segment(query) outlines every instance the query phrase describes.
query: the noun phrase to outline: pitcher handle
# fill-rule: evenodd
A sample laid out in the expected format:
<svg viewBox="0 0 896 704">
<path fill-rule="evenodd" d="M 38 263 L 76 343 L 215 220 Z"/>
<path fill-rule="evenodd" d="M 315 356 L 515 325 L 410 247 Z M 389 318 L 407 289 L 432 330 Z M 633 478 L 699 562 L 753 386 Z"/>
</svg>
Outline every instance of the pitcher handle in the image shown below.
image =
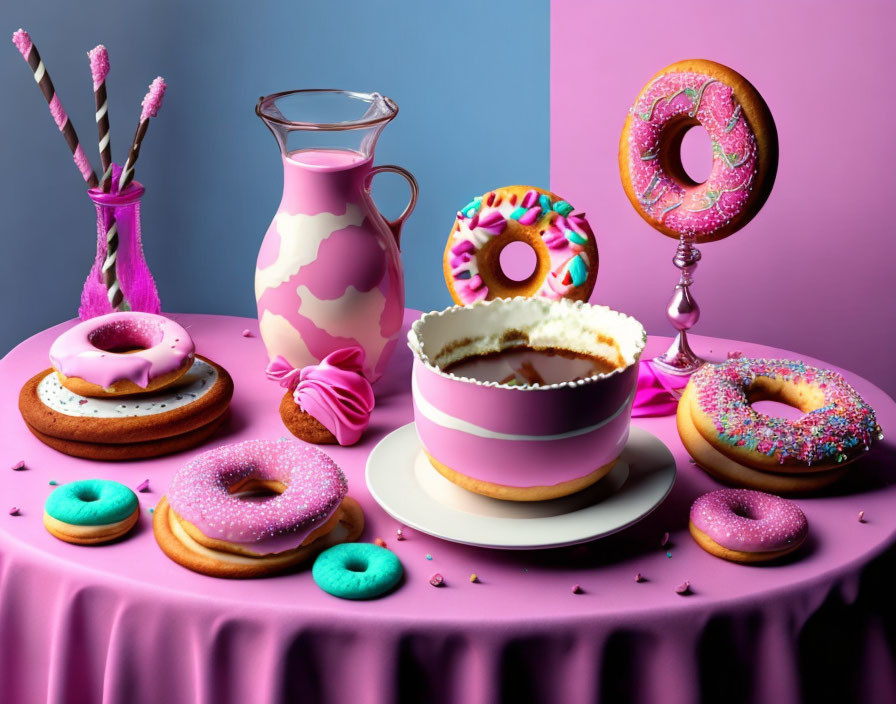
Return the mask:
<svg viewBox="0 0 896 704">
<path fill-rule="evenodd" d="M 394 220 L 386 220 L 387 224 L 392 232 L 396 242 L 400 250 L 400 242 L 401 230 L 405 221 L 413 210 L 417 202 L 419 189 L 418 184 L 414 176 L 408 170 L 396 165 L 382 165 L 375 166 L 369 171 L 367 179 L 367 189 L 369 190 L 372 179 L 376 174 L 383 172 L 389 172 L 398 174 L 402 176 L 407 180 L 411 190 L 411 195 L 409 203 L 401 214 Z"/>
</svg>

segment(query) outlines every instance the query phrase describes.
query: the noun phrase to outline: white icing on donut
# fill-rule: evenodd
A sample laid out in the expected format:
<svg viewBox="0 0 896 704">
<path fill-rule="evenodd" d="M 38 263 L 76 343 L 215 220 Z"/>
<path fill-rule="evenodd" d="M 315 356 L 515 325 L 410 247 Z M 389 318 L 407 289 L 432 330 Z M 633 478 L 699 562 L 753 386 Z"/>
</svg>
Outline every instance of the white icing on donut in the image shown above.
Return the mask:
<svg viewBox="0 0 896 704">
<path fill-rule="evenodd" d="M 50 409 L 62 414 L 75 417 L 116 418 L 147 416 L 165 413 L 192 403 L 207 394 L 217 381 L 218 373 L 214 367 L 199 359 L 194 359 L 192 367 L 177 382 L 155 393 L 107 398 L 93 398 L 81 396 L 63 387 L 56 372 L 47 374 L 38 384 L 37 393 L 39 400 Z"/>
</svg>

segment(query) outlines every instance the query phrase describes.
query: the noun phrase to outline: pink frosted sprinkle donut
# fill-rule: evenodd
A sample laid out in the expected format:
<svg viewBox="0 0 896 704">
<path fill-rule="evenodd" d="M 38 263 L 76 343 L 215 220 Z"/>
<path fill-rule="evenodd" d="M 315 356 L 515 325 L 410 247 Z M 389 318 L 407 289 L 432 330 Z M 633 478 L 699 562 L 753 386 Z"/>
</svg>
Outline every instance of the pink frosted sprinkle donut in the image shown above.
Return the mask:
<svg viewBox="0 0 896 704">
<path fill-rule="evenodd" d="M 711 61 L 689 60 L 670 65 L 652 78 L 639 95 L 630 111 L 620 143 L 620 169 L 626 193 L 639 214 L 655 228 L 672 237 L 693 233 L 698 242 L 718 240 L 738 230 L 758 212 L 770 192 L 777 166 L 777 135 L 770 112 L 756 89 L 733 70 Z M 710 135 L 713 151 L 713 167 L 705 183 L 695 183 L 682 168 L 680 152 L 681 141 L 687 129 L 701 125 Z"/>
<path fill-rule="evenodd" d="M 297 442 L 251 440 L 217 448 L 199 455 L 176 473 L 166 494 L 170 507 L 180 518 L 190 522 L 207 537 L 242 545 L 258 553 L 277 553 L 299 547 L 314 530 L 324 524 L 339 507 L 347 491 L 347 482 L 342 472 L 329 456 L 314 448 Z M 247 479 L 281 482 L 286 488 L 281 494 L 261 501 L 252 501 L 232 495 L 229 490 Z"/>
<path fill-rule="evenodd" d="M 181 325 L 161 315 L 137 312 L 119 312 L 91 318 L 76 325 L 59 336 L 51 346 L 49 354 L 52 365 L 59 372 L 69 378 L 78 378 L 107 390 L 120 381 L 128 381 L 145 390 L 154 380 L 175 372 L 193 358 L 194 344 L 189 334 Z M 140 349 L 136 352 L 120 353 L 129 349 Z"/>
<path fill-rule="evenodd" d="M 736 561 L 757 561 L 761 559 L 772 559 L 792 551 L 800 546 L 808 535 L 808 523 L 802 510 L 792 501 L 758 491 L 743 489 L 722 489 L 699 496 L 690 509 L 690 527 L 693 536 L 702 547 L 713 554 Z"/>
</svg>

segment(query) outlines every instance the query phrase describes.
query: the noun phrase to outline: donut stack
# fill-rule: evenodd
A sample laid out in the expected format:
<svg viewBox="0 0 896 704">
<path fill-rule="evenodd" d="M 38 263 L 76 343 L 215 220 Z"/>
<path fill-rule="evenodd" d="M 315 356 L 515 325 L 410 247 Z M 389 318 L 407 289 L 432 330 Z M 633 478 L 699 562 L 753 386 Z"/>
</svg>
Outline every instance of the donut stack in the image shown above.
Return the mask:
<svg viewBox="0 0 896 704">
<path fill-rule="evenodd" d="M 65 454 L 96 460 L 124 460 L 152 457 L 188 449 L 204 442 L 224 422 L 234 388 L 229 372 L 209 359 L 196 355 L 192 339 L 182 326 L 163 316 L 145 313 L 123 312 L 96 317 L 76 325 L 58 337 L 49 350 L 52 367 L 37 374 L 26 382 L 19 395 L 19 409 L 28 428 L 40 441 Z"/>
<path fill-rule="evenodd" d="M 701 468 L 726 484 L 782 494 L 811 492 L 830 485 L 844 476 L 850 463 L 859 458 L 882 435 L 873 410 L 838 372 L 808 366 L 802 361 L 739 358 L 717 365 L 705 365 L 692 376 L 679 403 L 677 414 L 678 430 L 686 449 Z M 772 417 L 754 410 L 751 404 L 762 400 L 777 401 L 798 408 L 805 415 L 795 420 Z"/>
</svg>

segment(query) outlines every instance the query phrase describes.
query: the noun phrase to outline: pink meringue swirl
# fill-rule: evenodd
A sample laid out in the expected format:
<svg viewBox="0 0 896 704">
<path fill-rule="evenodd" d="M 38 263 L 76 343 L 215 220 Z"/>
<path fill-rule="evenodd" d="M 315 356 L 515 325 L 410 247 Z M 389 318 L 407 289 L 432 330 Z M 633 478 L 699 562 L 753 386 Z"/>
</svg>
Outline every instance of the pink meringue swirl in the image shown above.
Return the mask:
<svg viewBox="0 0 896 704">
<path fill-rule="evenodd" d="M 365 355 L 363 348 L 353 346 L 338 350 L 330 354 L 319 363 L 296 370 L 283 358 L 277 355 L 265 369 L 269 379 L 277 381 L 285 388 L 292 390 L 294 399 L 299 408 L 316 419 L 335 436 L 338 443 L 343 446 L 352 445 L 358 441 L 369 423 L 370 416 L 375 404 L 374 394 L 370 383 L 363 374 Z"/>
</svg>

